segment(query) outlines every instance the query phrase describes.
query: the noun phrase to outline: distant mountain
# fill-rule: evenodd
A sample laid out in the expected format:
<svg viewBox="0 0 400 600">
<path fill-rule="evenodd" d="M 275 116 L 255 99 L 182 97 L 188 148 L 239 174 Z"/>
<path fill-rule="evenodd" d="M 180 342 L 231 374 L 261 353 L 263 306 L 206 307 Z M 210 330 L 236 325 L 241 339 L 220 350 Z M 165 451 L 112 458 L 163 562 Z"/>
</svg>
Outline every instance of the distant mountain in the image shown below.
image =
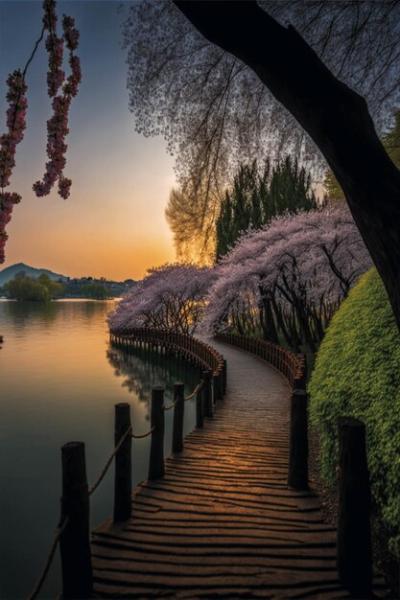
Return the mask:
<svg viewBox="0 0 400 600">
<path fill-rule="evenodd" d="M 47 269 L 38 268 L 32 267 L 23 263 L 18 263 L 5 268 L 0 271 L 0 286 L 2 286 L 6 283 L 11 280 L 19 273 L 24 273 L 28 276 L 34 278 L 38 278 L 40 275 L 45 274 L 51 279 L 58 281 L 58 280 L 67 281 L 70 279 L 63 275 L 59 274 Z"/>
</svg>

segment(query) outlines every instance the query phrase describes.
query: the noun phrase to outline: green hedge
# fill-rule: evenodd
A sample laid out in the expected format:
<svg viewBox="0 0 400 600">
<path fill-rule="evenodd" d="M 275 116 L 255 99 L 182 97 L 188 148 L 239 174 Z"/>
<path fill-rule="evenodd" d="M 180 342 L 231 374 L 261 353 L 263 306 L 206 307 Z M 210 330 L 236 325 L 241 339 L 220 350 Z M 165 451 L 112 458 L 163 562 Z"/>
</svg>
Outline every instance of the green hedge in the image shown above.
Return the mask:
<svg viewBox="0 0 400 600">
<path fill-rule="evenodd" d="M 311 423 L 318 429 L 321 441 L 321 465 L 323 478 L 332 485 L 335 481 L 337 460 L 336 420 L 338 416 L 350 415 L 362 419 L 367 429 L 368 460 L 375 504 L 380 517 L 389 530 L 391 538 L 390 545 L 393 552 L 400 556 L 400 337 L 384 287 L 375 269 L 363 276 L 343 303 L 331 322 L 319 351 L 309 386 Z"/>
</svg>

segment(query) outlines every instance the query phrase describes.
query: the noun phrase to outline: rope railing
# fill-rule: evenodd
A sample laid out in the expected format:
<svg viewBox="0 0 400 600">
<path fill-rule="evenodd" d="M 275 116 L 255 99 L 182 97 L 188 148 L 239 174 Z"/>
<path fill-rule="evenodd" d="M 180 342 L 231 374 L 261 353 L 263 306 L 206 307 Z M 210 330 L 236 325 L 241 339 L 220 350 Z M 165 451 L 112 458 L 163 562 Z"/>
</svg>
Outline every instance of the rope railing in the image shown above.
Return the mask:
<svg viewBox="0 0 400 600">
<path fill-rule="evenodd" d="M 202 379 L 199 383 L 189 395 L 185 397 L 185 401 L 188 401 L 194 398 L 201 390 L 204 384 L 204 382 Z"/>
<path fill-rule="evenodd" d="M 62 534 L 67 524 L 68 519 L 64 519 L 63 523 L 62 523 L 56 528 L 52 543 L 43 569 L 41 574 L 34 588 L 28 597 L 28 600 L 35 600 L 38 596 L 42 588 L 48 573 L 52 564 L 59 541 Z"/>
<path fill-rule="evenodd" d="M 132 433 L 131 437 L 134 439 L 142 439 L 146 438 L 152 434 L 155 428 L 153 426 L 147 433 L 141 434 L 134 434 Z"/>
<path fill-rule="evenodd" d="M 133 428 L 129 427 L 124 434 L 106 462 L 96 481 L 89 490 L 89 497 L 93 494 L 99 486 L 103 480 L 108 470 L 111 465 L 114 458 L 121 447 L 130 434 L 132 438 L 132 429 Z"/>
<path fill-rule="evenodd" d="M 172 402 L 170 405 L 168 405 L 163 407 L 164 412 L 165 411 L 168 411 L 174 408 L 175 408 L 175 407 L 177 403 L 177 401 Z"/>
<path fill-rule="evenodd" d="M 182 354 L 186 360 L 194 361 L 202 370 L 201 379 L 190 394 L 184 397 L 184 383 L 175 383 L 174 388 L 174 400 L 170 405 L 164 406 L 164 388 L 153 388 L 151 400 L 151 428 L 144 434 L 135 434 L 132 428 L 129 403 L 115 404 L 115 415 L 114 448 L 93 485 L 88 487 L 86 475 L 85 447 L 83 442 L 69 442 L 62 447 L 62 511 L 61 524 L 57 529 L 43 571 L 29 598 L 34 600 L 41 591 L 53 561 L 58 544 L 60 544 L 61 555 L 63 598 L 92 598 L 93 578 L 91 559 L 89 521 L 89 505 L 91 497 L 103 481 L 112 463 L 115 462 L 115 476 L 113 522 L 123 522 L 130 518 L 132 506 L 132 439 L 143 439 L 151 436 L 148 480 L 157 479 L 164 476 L 164 446 L 165 412 L 173 408 L 172 454 L 183 452 L 184 402 L 196 397 L 196 427 L 203 427 L 205 417 L 212 417 L 216 402 L 224 396 L 226 385 L 226 362 L 218 352 L 203 342 L 189 336 L 167 332 L 141 330 L 139 338 L 137 331 L 121 337 L 112 337 L 112 342 L 130 345 L 135 343 L 156 345 Z"/>
</svg>

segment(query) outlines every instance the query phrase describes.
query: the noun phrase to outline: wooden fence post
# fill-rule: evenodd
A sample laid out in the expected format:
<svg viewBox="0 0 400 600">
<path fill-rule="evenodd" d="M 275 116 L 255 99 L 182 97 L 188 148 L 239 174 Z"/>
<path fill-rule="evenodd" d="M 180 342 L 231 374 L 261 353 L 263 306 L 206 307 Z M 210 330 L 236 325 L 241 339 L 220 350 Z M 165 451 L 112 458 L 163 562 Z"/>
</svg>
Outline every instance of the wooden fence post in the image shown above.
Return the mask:
<svg viewBox="0 0 400 600">
<path fill-rule="evenodd" d="M 213 408 L 212 385 L 212 374 L 211 370 L 206 370 L 203 372 L 204 386 L 204 416 L 211 418 L 213 415 Z"/>
<path fill-rule="evenodd" d="M 60 537 L 60 545 L 62 576 L 63 599 L 67 600 L 79 598 L 86 599 L 91 597 L 93 582 L 89 536 L 89 500 L 85 458 L 85 447 L 83 442 L 71 442 L 64 445 L 61 450 L 62 458 L 62 481 L 61 518 L 63 523 L 66 518 L 68 521 Z"/>
<path fill-rule="evenodd" d="M 204 423 L 204 391 L 205 387 L 204 386 L 205 384 L 203 379 L 203 384 L 200 390 L 197 392 L 196 397 L 196 427 L 198 428 L 202 428 Z"/>
<path fill-rule="evenodd" d="M 223 372 L 223 392 L 225 396 L 227 385 L 227 363 L 226 359 L 224 359 L 223 364 L 224 365 Z"/>
<path fill-rule="evenodd" d="M 165 427 L 164 418 L 164 389 L 161 387 L 157 387 L 152 389 L 151 408 L 151 427 L 154 428 L 151 437 L 151 442 L 149 466 L 148 479 L 152 480 L 164 477 L 164 431 Z"/>
<path fill-rule="evenodd" d="M 291 398 L 290 425 L 289 456 L 288 485 L 294 489 L 303 490 L 308 489 L 308 426 L 307 407 L 308 401 L 306 391 L 300 389 L 294 389 Z"/>
<path fill-rule="evenodd" d="M 217 400 L 219 400 L 218 378 L 218 375 L 216 374 L 212 374 L 212 390 L 213 406 L 215 407 Z"/>
<path fill-rule="evenodd" d="M 371 500 L 370 486 L 366 452 L 365 426 L 360 420 L 349 417 L 343 417 L 338 420 L 339 460 L 339 496 L 337 542 L 337 561 L 339 577 L 341 581 L 355 597 L 365 598 L 370 596 L 372 584 L 372 558 L 370 518 Z"/>
<path fill-rule="evenodd" d="M 184 413 L 184 383 L 174 383 L 174 400 L 176 403 L 174 407 L 173 422 L 172 447 L 172 452 L 177 453 L 182 452 L 183 448 L 183 435 Z"/>
<path fill-rule="evenodd" d="M 222 400 L 224 395 L 223 390 L 223 374 L 222 369 L 220 366 L 218 369 L 217 381 L 218 385 L 218 400 Z"/>
<path fill-rule="evenodd" d="M 123 521 L 128 520 L 131 514 L 132 498 L 132 460 L 131 456 L 132 446 L 132 439 L 131 434 L 129 434 L 115 455 L 114 503 L 114 509 L 113 518 L 114 522 Z M 115 405 L 115 430 L 114 439 L 115 447 L 118 445 L 121 439 L 131 427 L 130 406 L 128 403 L 120 403 Z"/>
</svg>

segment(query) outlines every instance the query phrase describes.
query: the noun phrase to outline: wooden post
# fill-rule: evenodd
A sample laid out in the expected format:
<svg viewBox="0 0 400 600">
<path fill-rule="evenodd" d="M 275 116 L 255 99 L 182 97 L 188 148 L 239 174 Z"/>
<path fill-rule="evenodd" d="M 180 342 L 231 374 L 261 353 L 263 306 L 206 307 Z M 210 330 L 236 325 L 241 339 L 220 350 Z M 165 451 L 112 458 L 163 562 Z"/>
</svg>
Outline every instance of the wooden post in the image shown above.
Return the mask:
<svg viewBox="0 0 400 600">
<path fill-rule="evenodd" d="M 227 385 L 227 362 L 225 358 L 224 360 L 223 378 L 223 392 L 225 396 Z"/>
<path fill-rule="evenodd" d="M 151 427 L 154 428 L 151 437 L 151 442 L 149 466 L 148 479 L 152 480 L 164 477 L 164 431 L 165 427 L 164 418 L 164 388 L 160 387 L 157 387 L 152 389 L 151 410 Z"/>
<path fill-rule="evenodd" d="M 182 452 L 183 448 L 183 435 L 184 413 L 184 383 L 174 383 L 174 400 L 176 403 L 174 408 L 173 421 L 172 448 L 172 453 L 177 453 Z"/>
<path fill-rule="evenodd" d="M 224 396 L 224 391 L 223 378 L 224 376 L 223 371 L 224 367 L 222 366 L 220 366 L 218 372 L 218 383 L 219 395 L 219 399 L 222 400 Z"/>
<path fill-rule="evenodd" d="M 132 461 L 131 457 L 132 445 L 132 438 L 130 433 L 124 441 L 115 456 L 114 502 L 114 511 L 113 518 L 114 522 L 129 520 L 131 513 L 132 497 L 131 499 L 132 489 Z M 115 405 L 115 432 L 114 439 L 115 447 L 118 445 L 121 439 L 131 427 L 130 406 L 128 403 L 120 403 Z"/>
<path fill-rule="evenodd" d="M 219 400 L 218 380 L 218 375 L 216 374 L 212 374 L 212 390 L 213 406 L 215 407 L 217 400 Z"/>
<path fill-rule="evenodd" d="M 203 381 L 203 385 L 196 395 L 196 427 L 198 428 L 202 428 L 204 423 L 204 383 Z"/>
<path fill-rule="evenodd" d="M 348 417 L 338 418 L 339 462 L 339 495 L 337 541 L 337 561 L 339 577 L 341 581 L 355 597 L 366 598 L 370 596 L 372 583 L 372 559 L 370 518 L 371 500 L 370 486 L 366 452 L 365 425 L 359 420 Z"/>
<path fill-rule="evenodd" d="M 85 447 L 83 442 L 71 442 L 64 445 L 61 450 L 62 458 L 62 480 L 61 521 L 68 519 L 67 524 L 60 537 L 60 545 L 62 576 L 63 599 L 67 600 L 79 598 L 86 599 L 91 597 L 93 581 L 89 535 L 89 500 L 85 458 Z"/>
<path fill-rule="evenodd" d="M 307 394 L 304 390 L 293 389 L 291 400 L 290 426 L 289 457 L 288 484 L 292 488 L 300 490 L 308 489 L 308 441 Z"/>
<path fill-rule="evenodd" d="M 211 370 L 206 370 L 203 372 L 204 386 L 204 415 L 211 418 L 213 415 L 213 409 L 212 386 L 212 374 Z"/>
</svg>

